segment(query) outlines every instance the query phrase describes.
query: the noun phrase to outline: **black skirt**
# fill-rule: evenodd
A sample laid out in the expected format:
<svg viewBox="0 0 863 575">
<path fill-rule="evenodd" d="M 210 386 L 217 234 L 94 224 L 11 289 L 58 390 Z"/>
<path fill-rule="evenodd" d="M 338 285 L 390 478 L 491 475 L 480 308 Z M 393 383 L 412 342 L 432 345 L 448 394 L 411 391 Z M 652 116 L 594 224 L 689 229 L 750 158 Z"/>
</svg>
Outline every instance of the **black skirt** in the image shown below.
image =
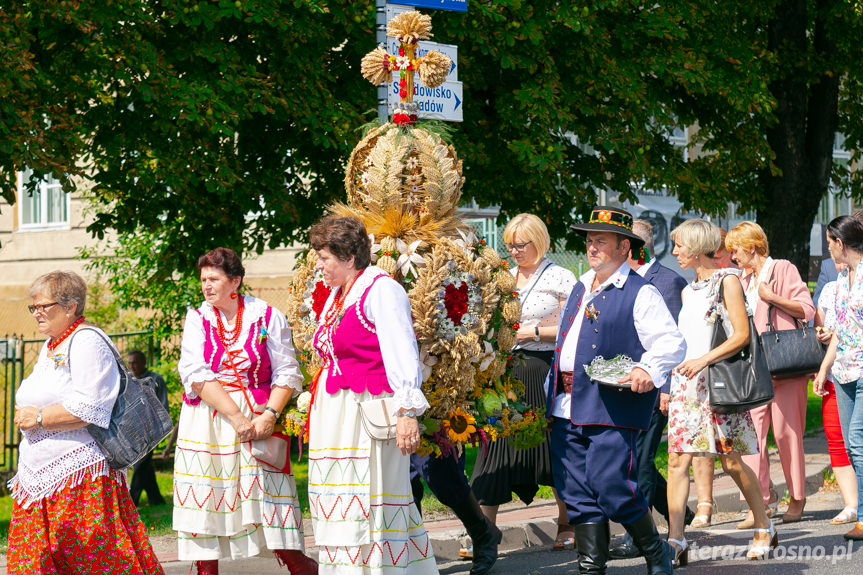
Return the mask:
<svg viewBox="0 0 863 575">
<path fill-rule="evenodd" d="M 536 495 L 539 485 L 553 486 L 553 480 L 549 450 L 548 433 L 546 442 L 535 448 L 524 450 L 516 450 L 507 439 L 499 439 L 488 444 L 488 450 L 480 449 L 477 456 L 471 482 L 471 487 L 479 503 L 483 505 L 499 505 L 511 501 L 513 492 L 526 504 L 530 504 Z M 518 350 L 515 353 L 515 366 L 512 375 L 523 382 L 525 387 L 525 402 L 536 408 L 545 405 L 546 398 L 543 386 L 553 358 L 553 351 L 540 351 Z"/>
</svg>

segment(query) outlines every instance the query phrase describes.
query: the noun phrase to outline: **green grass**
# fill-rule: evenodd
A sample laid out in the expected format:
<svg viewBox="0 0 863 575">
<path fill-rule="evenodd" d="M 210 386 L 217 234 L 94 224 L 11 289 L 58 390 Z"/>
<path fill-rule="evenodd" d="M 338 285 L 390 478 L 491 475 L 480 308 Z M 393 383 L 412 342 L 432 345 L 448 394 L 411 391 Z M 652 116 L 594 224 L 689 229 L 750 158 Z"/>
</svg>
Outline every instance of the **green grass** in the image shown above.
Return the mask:
<svg viewBox="0 0 863 575">
<path fill-rule="evenodd" d="M 810 380 L 808 387 L 805 436 L 813 436 L 823 430 L 823 425 L 821 407 L 822 399 L 812 392 L 812 385 Z M 662 442 L 658 448 L 655 461 L 658 469 L 667 478 L 667 465 L 668 455 L 666 442 Z M 776 444 L 771 430 L 768 435 L 767 442 L 768 449 L 776 449 Z M 718 458 L 715 458 L 715 469 L 721 469 L 721 464 Z"/>
</svg>

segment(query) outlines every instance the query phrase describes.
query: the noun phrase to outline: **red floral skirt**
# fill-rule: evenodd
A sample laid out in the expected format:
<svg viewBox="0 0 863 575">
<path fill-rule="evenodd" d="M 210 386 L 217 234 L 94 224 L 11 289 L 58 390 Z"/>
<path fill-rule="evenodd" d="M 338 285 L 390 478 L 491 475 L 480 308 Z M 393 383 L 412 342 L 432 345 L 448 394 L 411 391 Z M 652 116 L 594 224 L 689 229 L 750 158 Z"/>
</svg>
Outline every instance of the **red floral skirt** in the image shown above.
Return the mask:
<svg viewBox="0 0 863 575">
<path fill-rule="evenodd" d="M 14 502 L 9 534 L 7 559 L 9 575 L 58 574 L 159 574 L 164 573 L 149 542 L 146 531 L 124 484 L 120 484 L 110 475 L 83 481 L 80 485 L 64 488 L 25 509 Z"/>
</svg>

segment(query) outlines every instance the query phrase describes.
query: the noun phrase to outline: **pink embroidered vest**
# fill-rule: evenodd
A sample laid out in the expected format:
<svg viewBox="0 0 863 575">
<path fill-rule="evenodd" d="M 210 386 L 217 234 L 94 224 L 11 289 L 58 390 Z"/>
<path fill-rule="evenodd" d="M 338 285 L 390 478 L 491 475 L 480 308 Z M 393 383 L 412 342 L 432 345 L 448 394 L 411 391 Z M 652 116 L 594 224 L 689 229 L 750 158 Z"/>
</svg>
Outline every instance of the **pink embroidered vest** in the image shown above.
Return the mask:
<svg viewBox="0 0 863 575">
<path fill-rule="evenodd" d="M 244 383 L 257 404 L 265 404 L 270 394 L 270 383 L 272 376 L 271 362 L 266 347 L 267 343 L 266 328 L 272 315 L 272 308 L 267 306 L 265 314 L 250 324 L 248 335 L 242 346 L 251 362 L 246 371 L 238 367 L 239 374 L 246 379 Z M 206 319 L 200 310 L 195 310 L 201 317 L 205 335 L 203 358 L 212 371 L 218 375 L 222 369 L 221 364 L 226 350 L 217 333 L 216 325 Z M 185 403 L 196 406 L 201 400 L 200 396 L 190 401 L 184 393 L 183 398 Z M 227 377 L 233 381 L 237 377 L 230 368 Z"/>
<path fill-rule="evenodd" d="M 357 302 L 347 308 L 332 334 L 332 354 L 336 359 L 335 363 L 323 352 L 320 337 L 324 330 L 319 330 L 315 337 L 315 347 L 327 361 L 326 392 L 334 395 L 341 389 L 349 389 L 357 394 L 366 391 L 373 395 L 378 395 L 383 392 L 392 393 L 386 374 L 376 329 L 363 312 L 364 302 L 373 284 L 384 275 L 380 275 L 374 278 Z"/>
</svg>

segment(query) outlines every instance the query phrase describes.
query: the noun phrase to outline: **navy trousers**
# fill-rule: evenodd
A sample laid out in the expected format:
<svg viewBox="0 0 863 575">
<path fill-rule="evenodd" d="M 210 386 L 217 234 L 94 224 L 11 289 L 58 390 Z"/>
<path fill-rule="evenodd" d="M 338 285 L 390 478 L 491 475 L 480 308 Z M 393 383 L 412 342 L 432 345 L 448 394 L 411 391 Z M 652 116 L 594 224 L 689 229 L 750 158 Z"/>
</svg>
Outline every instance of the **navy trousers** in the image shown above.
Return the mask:
<svg viewBox="0 0 863 575">
<path fill-rule="evenodd" d="M 555 418 L 552 427 L 550 448 L 555 486 L 560 497 L 566 504 L 569 524 L 595 523 L 613 521 L 624 525 L 633 523 L 648 512 L 648 504 L 638 485 L 635 445 L 639 430 L 594 425 L 588 426 L 575 426 L 567 419 Z"/>
<path fill-rule="evenodd" d="M 655 408 L 647 430 L 639 432 L 636 441 L 637 467 L 637 478 L 638 484 L 647 502 L 668 520 L 667 483 L 656 467 L 655 460 L 657 450 L 662 438 L 668 419 L 659 409 Z"/>
<path fill-rule="evenodd" d="M 453 507 L 466 500 L 470 495 L 470 487 L 464 472 L 465 463 L 464 452 L 459 459 L 451 456 L 445 457 L 422 456 L 411 454 L 411 484 L 413 495 L 418 507 L 420 506 L 423 494 L 423 479 L 433 494 L 440 502 L 449 507 Z"/>
</svg>

